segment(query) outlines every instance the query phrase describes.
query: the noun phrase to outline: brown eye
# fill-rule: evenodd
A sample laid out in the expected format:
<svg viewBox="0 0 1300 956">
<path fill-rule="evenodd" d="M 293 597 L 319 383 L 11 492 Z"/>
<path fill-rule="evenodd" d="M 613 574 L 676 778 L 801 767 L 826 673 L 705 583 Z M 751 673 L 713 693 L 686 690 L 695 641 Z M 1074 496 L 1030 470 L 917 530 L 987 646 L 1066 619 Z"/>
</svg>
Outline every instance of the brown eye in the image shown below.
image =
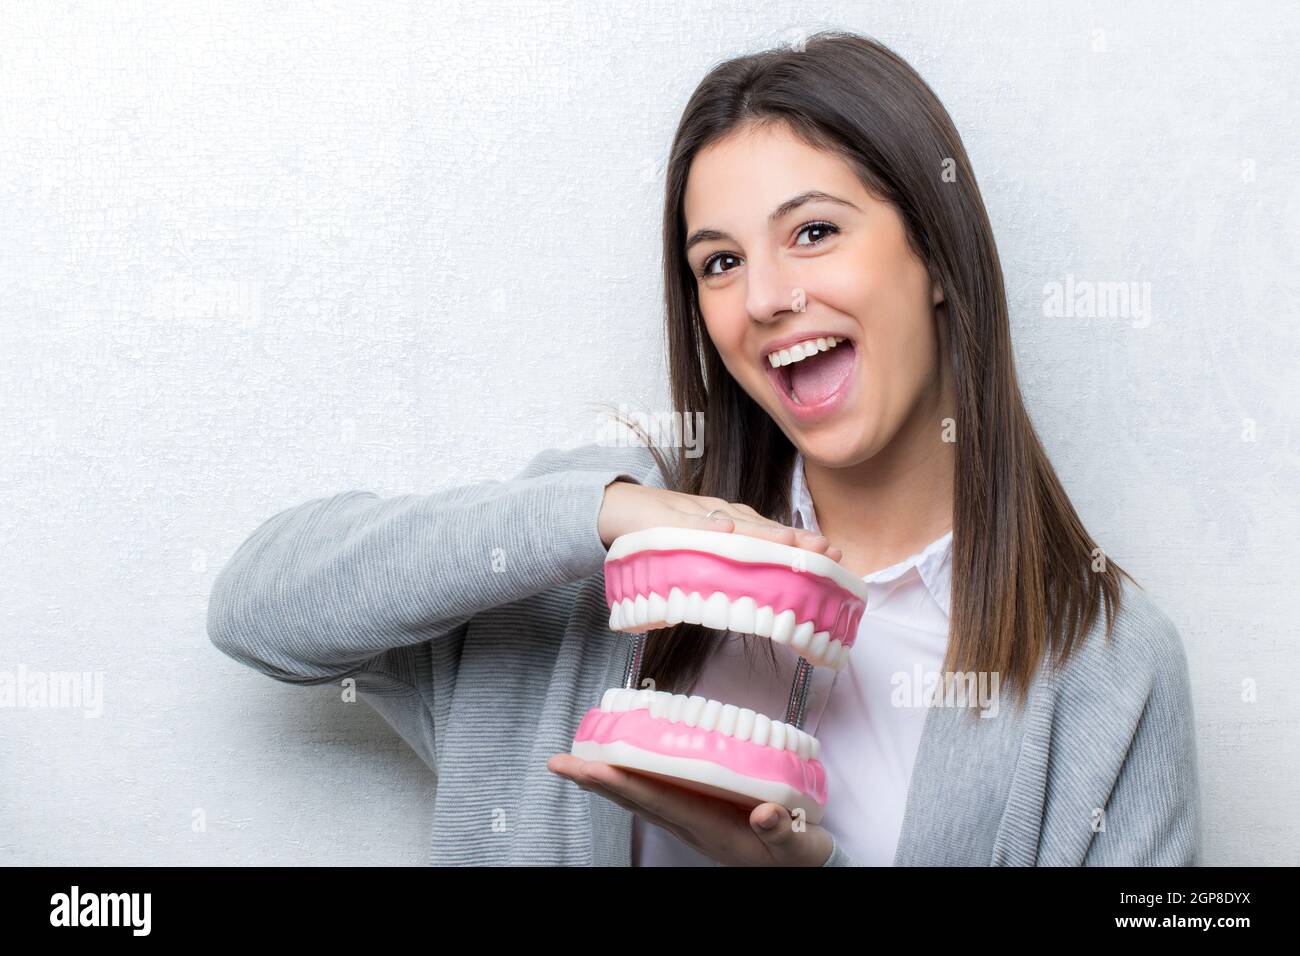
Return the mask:
<svg viewBox="0 0 1300 956">
<path fill-rule="evenodd" d="M 708 258 L 703 264 L 699 275 L 703 278 L 725 274 L 726 269 L 722 272 L 716 272 L 712 271 L 712 266 L 717 263 L 725 261 L 729 261 L 736 264 L 739 261 L 737 256 L 729 253 L 718 253 Z"/>
<path fill-rule="evenodd" d="M 829 222 L 819 221 L 802 225 L 796 235 L 799 236 L 805 233 L 815 231 L 823 234 L 809 243 L 802 243 L 796 242 L 796 245 L 803 245 L 807 246 L 816 245 L 830 236 L 839 232 L 838 228 Z"/>
</svg>

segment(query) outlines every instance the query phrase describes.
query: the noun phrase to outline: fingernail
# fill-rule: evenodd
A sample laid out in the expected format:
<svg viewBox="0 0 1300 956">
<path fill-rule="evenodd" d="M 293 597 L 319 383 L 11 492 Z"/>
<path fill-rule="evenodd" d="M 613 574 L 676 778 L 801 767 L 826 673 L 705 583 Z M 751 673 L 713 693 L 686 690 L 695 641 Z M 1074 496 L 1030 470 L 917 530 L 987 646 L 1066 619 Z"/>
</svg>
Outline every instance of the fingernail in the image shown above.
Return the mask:
<svg viewBox="0 0 1300 956">
<path fill-rule="evenodd" d="M 779 816 L 776 812 L 770 812 L 766 817 L 762 818 L 758 821 L 758 826 L 763 829 L 769 830 L 776 826 Z"/>
</svg>

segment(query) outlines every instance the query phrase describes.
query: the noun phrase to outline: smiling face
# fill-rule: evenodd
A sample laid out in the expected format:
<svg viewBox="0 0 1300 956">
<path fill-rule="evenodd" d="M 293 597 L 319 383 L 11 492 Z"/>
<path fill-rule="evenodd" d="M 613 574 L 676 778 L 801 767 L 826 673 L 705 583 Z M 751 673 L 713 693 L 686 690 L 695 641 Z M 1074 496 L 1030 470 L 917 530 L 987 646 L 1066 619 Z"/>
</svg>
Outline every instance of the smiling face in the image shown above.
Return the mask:
<svg viewBox="0 0 1300 956">
<path fill-rule="evenodd" d="M 873 457 L 910 429 L 938 429 L 947 378 L 941 357 L 935 307 L 943 294 L 909 246 L 898 210 L 869 193 L 849 164 L 837 154 L 807 145 L 784 126 L 744 127 L 700 151 L 692 161 L 684 197 L 688 263 L 694 273 L 701 312 L 710 337 L 728 371 L 807 457 L 829 466 L 849 466 Z"/>
</svg>

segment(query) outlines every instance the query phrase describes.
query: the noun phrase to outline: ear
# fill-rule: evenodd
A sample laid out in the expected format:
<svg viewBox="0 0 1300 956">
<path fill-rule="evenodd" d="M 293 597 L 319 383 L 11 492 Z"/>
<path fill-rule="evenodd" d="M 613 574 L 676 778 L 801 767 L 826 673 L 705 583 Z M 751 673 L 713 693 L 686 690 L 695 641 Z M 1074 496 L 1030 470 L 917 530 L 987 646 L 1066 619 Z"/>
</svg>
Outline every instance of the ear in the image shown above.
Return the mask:
<svg viewBox="0 0 1300 956">
<path fill-rule="evenodd" d="M 944 302 L 945 300 L 942 287 L 936 279 L 932 284 L 932 304 L 937 305 Z"/>
</svg>

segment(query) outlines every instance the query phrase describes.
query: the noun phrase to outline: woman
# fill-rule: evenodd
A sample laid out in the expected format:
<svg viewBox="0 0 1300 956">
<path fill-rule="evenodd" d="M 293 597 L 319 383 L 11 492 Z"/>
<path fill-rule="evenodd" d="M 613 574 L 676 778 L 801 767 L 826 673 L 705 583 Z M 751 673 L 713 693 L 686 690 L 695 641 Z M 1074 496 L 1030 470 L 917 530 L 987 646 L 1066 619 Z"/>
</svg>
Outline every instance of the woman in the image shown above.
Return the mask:
<svg viewBox="0 0 1300 956">
<path fill-rule="evenodd" d="M 209 632 L 222 651 L 280 680 L 308 685 L 349 679 L 438 774 L 432 862 L 606 864 L 1191 864 L 1197 859 L 1199 802 L 1187 667 L 1177 630 L 1083 529 L 1037 438 L 1017 388 L 1000 263 L 973 172 L 951 120 L 924 81 L 891 51 L 864 37 L 828 31 L 803 46 L 737 58 L 710 71 L 687 105 L 670 153 L 664 223 L 664 270 L 672 396 L 678 413 L 704 412 L 704 455 L 594 446 L 541 453 L 514 479 L 386 499 L 352 491 L 275 515 L 241 547 L 214 585 Z M 832 797 L 821 825 L 805 825 L 771 802 L 749 811 L 566 752 L 581 715 L 622 679 L 627 639 L 609 632 L 601 571 L 605 551 L 617 535 L 662 524 L 751 535 L 825 553 L 868 581 L 869 606 L 846 672 L 815 670 L 807 729 L 820 739 Z M 713 696 L 770 713 L 793 664 L 787 649 L 760 651 L 735 636 L 684 623 L 652 634 L 640 672 L 662 689 Z M 983 709 L 944 706 L 918 689 L 949 673 L 979 675 Z"/>
</svg>

